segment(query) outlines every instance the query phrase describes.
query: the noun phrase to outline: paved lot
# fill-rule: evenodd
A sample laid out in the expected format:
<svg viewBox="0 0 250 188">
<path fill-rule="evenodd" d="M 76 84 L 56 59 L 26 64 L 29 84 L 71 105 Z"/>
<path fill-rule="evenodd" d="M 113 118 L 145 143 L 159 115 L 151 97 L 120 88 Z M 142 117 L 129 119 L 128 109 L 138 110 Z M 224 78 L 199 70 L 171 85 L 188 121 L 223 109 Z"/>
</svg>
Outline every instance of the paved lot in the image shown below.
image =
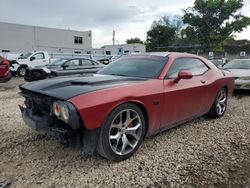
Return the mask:
<svg viewBox="0 0 250 188">
<path fill-rule="evenodd" d="M 146 139 L 140 150 L 131 159 L 118 163 L 109 162 L 99 156 L 95 156 L 91 158 L 86 158 L 82 156 L 79 150 L 71 148 L 67 148 L 60 144 L 54 138 L 34 132 L 28 128 L 23 122 L 17 105 L 22 103 L 23 99 L 18 94 L 18 88 L 14 86 L 24 81 L 16 78 L 6 85 L 0 85 L 0 182 L 5 180 L 11 183 L 10 187 L 115 187 L 163 187 L 170 186 L 175 187 L 179 185 L 189 185 L 195 187 L 207 186 L 216 187 L 250 187 L 250 92 L 238 93 L 230 98 L 228 110 L 226 114 L 223 118 L 215 120 L 211 120 L 205 117 L 198 119 L 179 127 L 150 138 Z"/>
</svg>

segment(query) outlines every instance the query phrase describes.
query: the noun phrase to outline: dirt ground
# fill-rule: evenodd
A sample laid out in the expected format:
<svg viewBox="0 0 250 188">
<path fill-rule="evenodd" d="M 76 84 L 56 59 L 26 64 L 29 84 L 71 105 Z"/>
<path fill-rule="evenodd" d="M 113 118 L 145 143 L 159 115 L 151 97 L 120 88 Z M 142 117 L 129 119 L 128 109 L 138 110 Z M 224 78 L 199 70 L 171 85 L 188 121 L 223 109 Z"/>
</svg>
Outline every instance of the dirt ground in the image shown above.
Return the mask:
<svg viewBox="0 0 250 188">
<path fill-rule="evenodd" d="M 178 187 L 182 186 L 193 187 L 250 187 L 250 92 L 238 93 L 229 99 L 229 103 L 228 110 L 223 118 L 214 120 L 203 117 L 145 140 L 142 146 L 132 158 L 118 163 L 110 162 L 99 156 L 94 156 L 90 158 L 86 158 L 82 155 L 80 150 L 63 146 L 55 138 L 37 133 L 28 128 L 23 122 L 19 111 L 18 104 L 22 104 L 23 100 L 18 94 L 18 88 L 14 87 L 24 81 L 14 78 L 10 83 L 0 86 L 0 181 L 6 181 L 10 183 L 9 187 L 82 187 Z"/>
</svg>

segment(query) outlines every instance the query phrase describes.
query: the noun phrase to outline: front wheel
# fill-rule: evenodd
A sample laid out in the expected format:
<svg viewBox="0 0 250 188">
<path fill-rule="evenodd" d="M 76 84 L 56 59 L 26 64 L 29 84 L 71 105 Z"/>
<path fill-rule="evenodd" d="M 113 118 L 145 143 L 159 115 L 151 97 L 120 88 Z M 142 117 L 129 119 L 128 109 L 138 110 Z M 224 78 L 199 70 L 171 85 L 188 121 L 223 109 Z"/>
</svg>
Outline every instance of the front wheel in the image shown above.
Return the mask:
<svg viewBox="0 0 250 188">
<path fill-rule="evenodd" d="M 132 156 L 137 150 L 140 146 L 143 140 L 145 133 L 145 120 L 142 112 L 139 107 L 131 103 L 127 103 L 120 106 L 113 110 L 108 117 L 105 122 L 101 129 L 101 132 L 98 147 L 97 149 L 99 154 L 108 159 L 114 161 L 119 161 L 124 160 Z"/>
<path fill-rule="evenodd" d="M 17 75 L 20 77 L 24 77 L 26 73 L 26 67 L 20 66 L 22 67 L 19 67 L 17 71 Z"/>
<path fill-rule="evenodd" d="M 227 102 L 228 96 L 227 91 L 225 87 L 222 87 L 219 91 L 213 104 L 213 105 L 210 110 L 208 114 L 209 117 L 214 118 L 218 118 L 222 117 L 225 113 L 227 108 Z"/>
</svg>

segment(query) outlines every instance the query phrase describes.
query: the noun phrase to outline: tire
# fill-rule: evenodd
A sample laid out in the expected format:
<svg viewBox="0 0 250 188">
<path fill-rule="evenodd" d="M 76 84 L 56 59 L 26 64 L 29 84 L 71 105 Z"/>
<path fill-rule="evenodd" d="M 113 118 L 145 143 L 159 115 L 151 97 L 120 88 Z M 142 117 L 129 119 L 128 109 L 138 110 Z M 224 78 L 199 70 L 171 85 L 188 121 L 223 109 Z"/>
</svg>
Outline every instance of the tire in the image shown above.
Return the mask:
<svg viewBox="0 0 250 188">
<path fill-rule="evenodd" d="M 17 70 L 17 75 L 20 77 L 24 77 L 26 72 L 26 67 L 21 66 L 21 68 L 20 66 Z"/>
<path fill-rule="evenodd" d="M 219 91 L 216 96 L 216 98 L 208 114 L 209 117 L 214 119 L 222 117 L 225 114 L 227 107 L 228 94 L 227 91 L 225 87 L 222 87 Z"/>
<path fill-rule="evenodd" d="M 101 129 L 97 150 L 98 153 L 109 160 L 114 161 L 121 161 L 127 159 L 133 155 L 137 151 L 141 144 L 144 138 L 145 134 L 145 119 L 142 112 L 139 107 L 131 103 L 128 103 L 121 105 L 113 110 L 106 119 Z"/>
</svg>

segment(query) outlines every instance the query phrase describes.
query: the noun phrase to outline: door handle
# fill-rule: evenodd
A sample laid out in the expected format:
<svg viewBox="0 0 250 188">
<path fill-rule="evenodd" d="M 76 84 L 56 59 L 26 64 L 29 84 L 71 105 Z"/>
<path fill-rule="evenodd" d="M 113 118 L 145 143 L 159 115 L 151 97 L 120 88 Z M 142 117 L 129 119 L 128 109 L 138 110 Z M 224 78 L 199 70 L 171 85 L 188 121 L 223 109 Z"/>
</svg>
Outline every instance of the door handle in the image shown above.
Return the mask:
<svg viewBox="0 0 250 188">
<path fill-rule="evenodd" d="M 205 80 L 201 80 L 201 83 L 204 84 L 207 82 Z"/>
</svg>

